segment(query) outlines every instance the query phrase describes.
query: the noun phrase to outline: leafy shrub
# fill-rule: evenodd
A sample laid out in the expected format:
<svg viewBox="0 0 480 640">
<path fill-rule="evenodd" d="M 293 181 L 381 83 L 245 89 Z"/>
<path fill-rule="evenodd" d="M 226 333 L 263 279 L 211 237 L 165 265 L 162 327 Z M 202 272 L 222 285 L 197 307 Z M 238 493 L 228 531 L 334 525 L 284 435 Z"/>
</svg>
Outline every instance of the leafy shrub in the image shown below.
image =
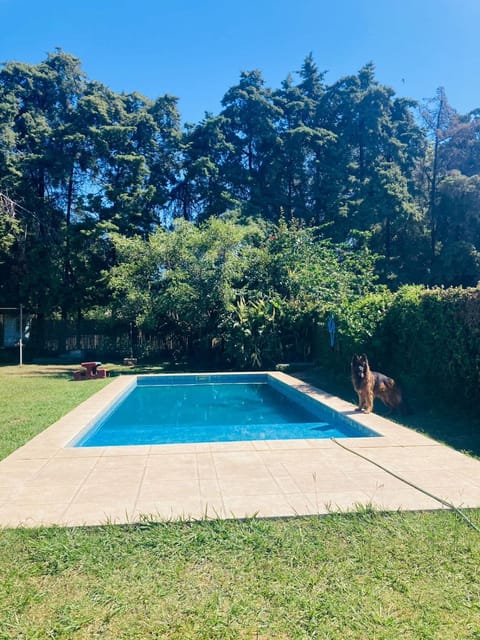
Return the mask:
<svg viewBox="0 0 480 640">
<path fill-rule="evenodd" d="M 446 289 L 440 288 L 428 289 L 418 286 L 405 286 L 396 293 L 379 330 L 378 341 L 383 347 L 386 359 L 394 371 L 409 383 L 447 398 L 475 406 L 480 400 L 480 287 L 464 289 L 459 287 Z"/>
</svg>

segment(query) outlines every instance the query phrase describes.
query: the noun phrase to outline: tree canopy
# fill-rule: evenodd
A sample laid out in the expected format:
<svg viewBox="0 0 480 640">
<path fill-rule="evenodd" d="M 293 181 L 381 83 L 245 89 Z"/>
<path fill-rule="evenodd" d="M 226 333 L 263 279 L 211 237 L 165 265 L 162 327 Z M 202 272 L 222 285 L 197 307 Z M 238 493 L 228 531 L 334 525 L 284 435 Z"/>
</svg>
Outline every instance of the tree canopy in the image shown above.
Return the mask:
<svg viewBox="0 0 480 640">
<path fill-rule="evenodd" d="M 176 98 L 166 94 L 152 100 L 137 93 L 117 93 L 86 76 L 77 57 L 58 49 L 37 65 L 8 61 L 0 70 L 0 194 L 0 303 L 9 305 L 21 302 L 38 315 L 82 316 L 100 307 L 141 318 L 149 325 L 170 322 L 168 308 L 184 309 L 183 322 L 216 327 L 256 304 L 258 313 L 274 313 L 275 299 L 300 301 L 310 286 L 309 300 L 318 295 L 319 277 L 330 279 L 333 266 L 364 264 L 365 251 L 378 256 L 372 271 L 379 282 L 394 288 L 406 283 L 474 286 L 480 279 L 480 109 L 461 115 L 450 106 L 442 87 L 430 102 L 419 105 L 376 81 L 374 63 L 329 84 L 310 53 L 296 73 L 288 73 L 278 89 L 268 87 L 259 70 L 244 71 L 225 94 L 218 114 L 207 113 L 200 122 L 181 127 Z M 294 246 L 279 244 L 279 236 L 281 229 L 297 229 Z M 191 319 L 185 301 L 196 300 L 197 314 Z M 14 217 L 5 205 L 7 201 L 17 203 Z M 125 251 L 136 260 L 125 260 Z"/>
</svg>

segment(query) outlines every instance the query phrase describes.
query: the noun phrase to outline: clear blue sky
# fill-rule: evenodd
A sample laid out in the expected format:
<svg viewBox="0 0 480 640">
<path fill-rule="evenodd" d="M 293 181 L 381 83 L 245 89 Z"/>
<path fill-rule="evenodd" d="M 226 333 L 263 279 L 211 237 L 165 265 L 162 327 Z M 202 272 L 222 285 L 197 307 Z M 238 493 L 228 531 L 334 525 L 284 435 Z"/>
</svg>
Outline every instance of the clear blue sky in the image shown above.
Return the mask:
<svg viewBox="0 0 480 640">
<path fill-rule="evenodd" d="M 284 78 L 300 68 L 305 57 L 311 52 L 320 70 L 327 71 L 326 82 L 332 83 L 345 75 L 354 74 L 368 61 L 375 62 L 378 81 L 393 87 L 397 93 L 420 100 L 434 96 L 437 86 L 444 86 L 451 105 L 462 114 L 480 106 L 480 0 L 107 0 L 0 0 L 0 61 L 41 62 L 56 46 L 80 58 L 84 70 L 90 79 L 102 82 L 117 92 L 137 91 L 153 99 L 166 93 L 178 96 L 182 121 L 198 122 L 207 110 L 218 114 L 223 93 L 238 82 L 240 71 L 260 69 L 269 87 L 277 89 Z"/>
</svg>

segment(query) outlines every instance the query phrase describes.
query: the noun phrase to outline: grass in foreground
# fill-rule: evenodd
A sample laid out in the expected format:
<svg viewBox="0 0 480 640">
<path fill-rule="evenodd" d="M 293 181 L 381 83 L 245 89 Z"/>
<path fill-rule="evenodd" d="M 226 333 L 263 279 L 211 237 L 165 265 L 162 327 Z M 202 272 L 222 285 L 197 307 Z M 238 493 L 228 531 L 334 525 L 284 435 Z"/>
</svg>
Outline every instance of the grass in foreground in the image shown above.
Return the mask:
<svg viewBox="0 0 480 640">
<path fill-rule="evenodd" d="M 480 535 L 450 512 L 397 514 L 362 513 L 286 520 L 206 521 L 92 528 L 4 531 L 0 537 L 0 638 L 134 639 L 159 638 L 167 640 L 294 639 L 458 640 L 480 638 Z M 470 513 L 480 525 L 480 511 Z"/>
<path fill-rule="evenodd" d="M 364 510 L 358 513 L 283 520 L 210 521 L 60 529 L 8 530 L 0 531 L 0 639 L 106 639 L 226 640 L 231 639 L 272 640 L 299 639 L 454 640 L 480 639 L 480 534 L 451 512 L 379 514 Z M 2 457 L 66 413 L 71 408 L 109 382 L 103 380 L 72 383 L 71 368 L 29 367 L 0 367 L 1 416 L 0 421 L 0 448 Z M 480 527 L 480 510 L 473 510 L 468 515 Z"/>
</svg>

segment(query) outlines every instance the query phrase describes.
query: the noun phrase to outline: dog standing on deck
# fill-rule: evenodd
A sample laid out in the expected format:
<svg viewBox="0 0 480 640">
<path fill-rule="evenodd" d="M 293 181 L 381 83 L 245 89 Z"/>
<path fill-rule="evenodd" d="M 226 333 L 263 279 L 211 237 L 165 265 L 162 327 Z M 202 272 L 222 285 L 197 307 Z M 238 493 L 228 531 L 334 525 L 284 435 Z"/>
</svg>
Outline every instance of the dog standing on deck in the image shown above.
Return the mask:
<svg viewBox="0 0 480 640">
<path fill-rule="evenodd" d="M 388 408 L 403 411 L 404 405 L 401 389 L 393 379 L 381 373 L 377 372 L 371 371 L 366 354 L 354 355 L 351 362 L 351 373 L 353 386 L 358 395 L 359 401 L 358 410 L 369 414 L 373 408 L 375 398 L 380 398 Z"/>
</svg>

